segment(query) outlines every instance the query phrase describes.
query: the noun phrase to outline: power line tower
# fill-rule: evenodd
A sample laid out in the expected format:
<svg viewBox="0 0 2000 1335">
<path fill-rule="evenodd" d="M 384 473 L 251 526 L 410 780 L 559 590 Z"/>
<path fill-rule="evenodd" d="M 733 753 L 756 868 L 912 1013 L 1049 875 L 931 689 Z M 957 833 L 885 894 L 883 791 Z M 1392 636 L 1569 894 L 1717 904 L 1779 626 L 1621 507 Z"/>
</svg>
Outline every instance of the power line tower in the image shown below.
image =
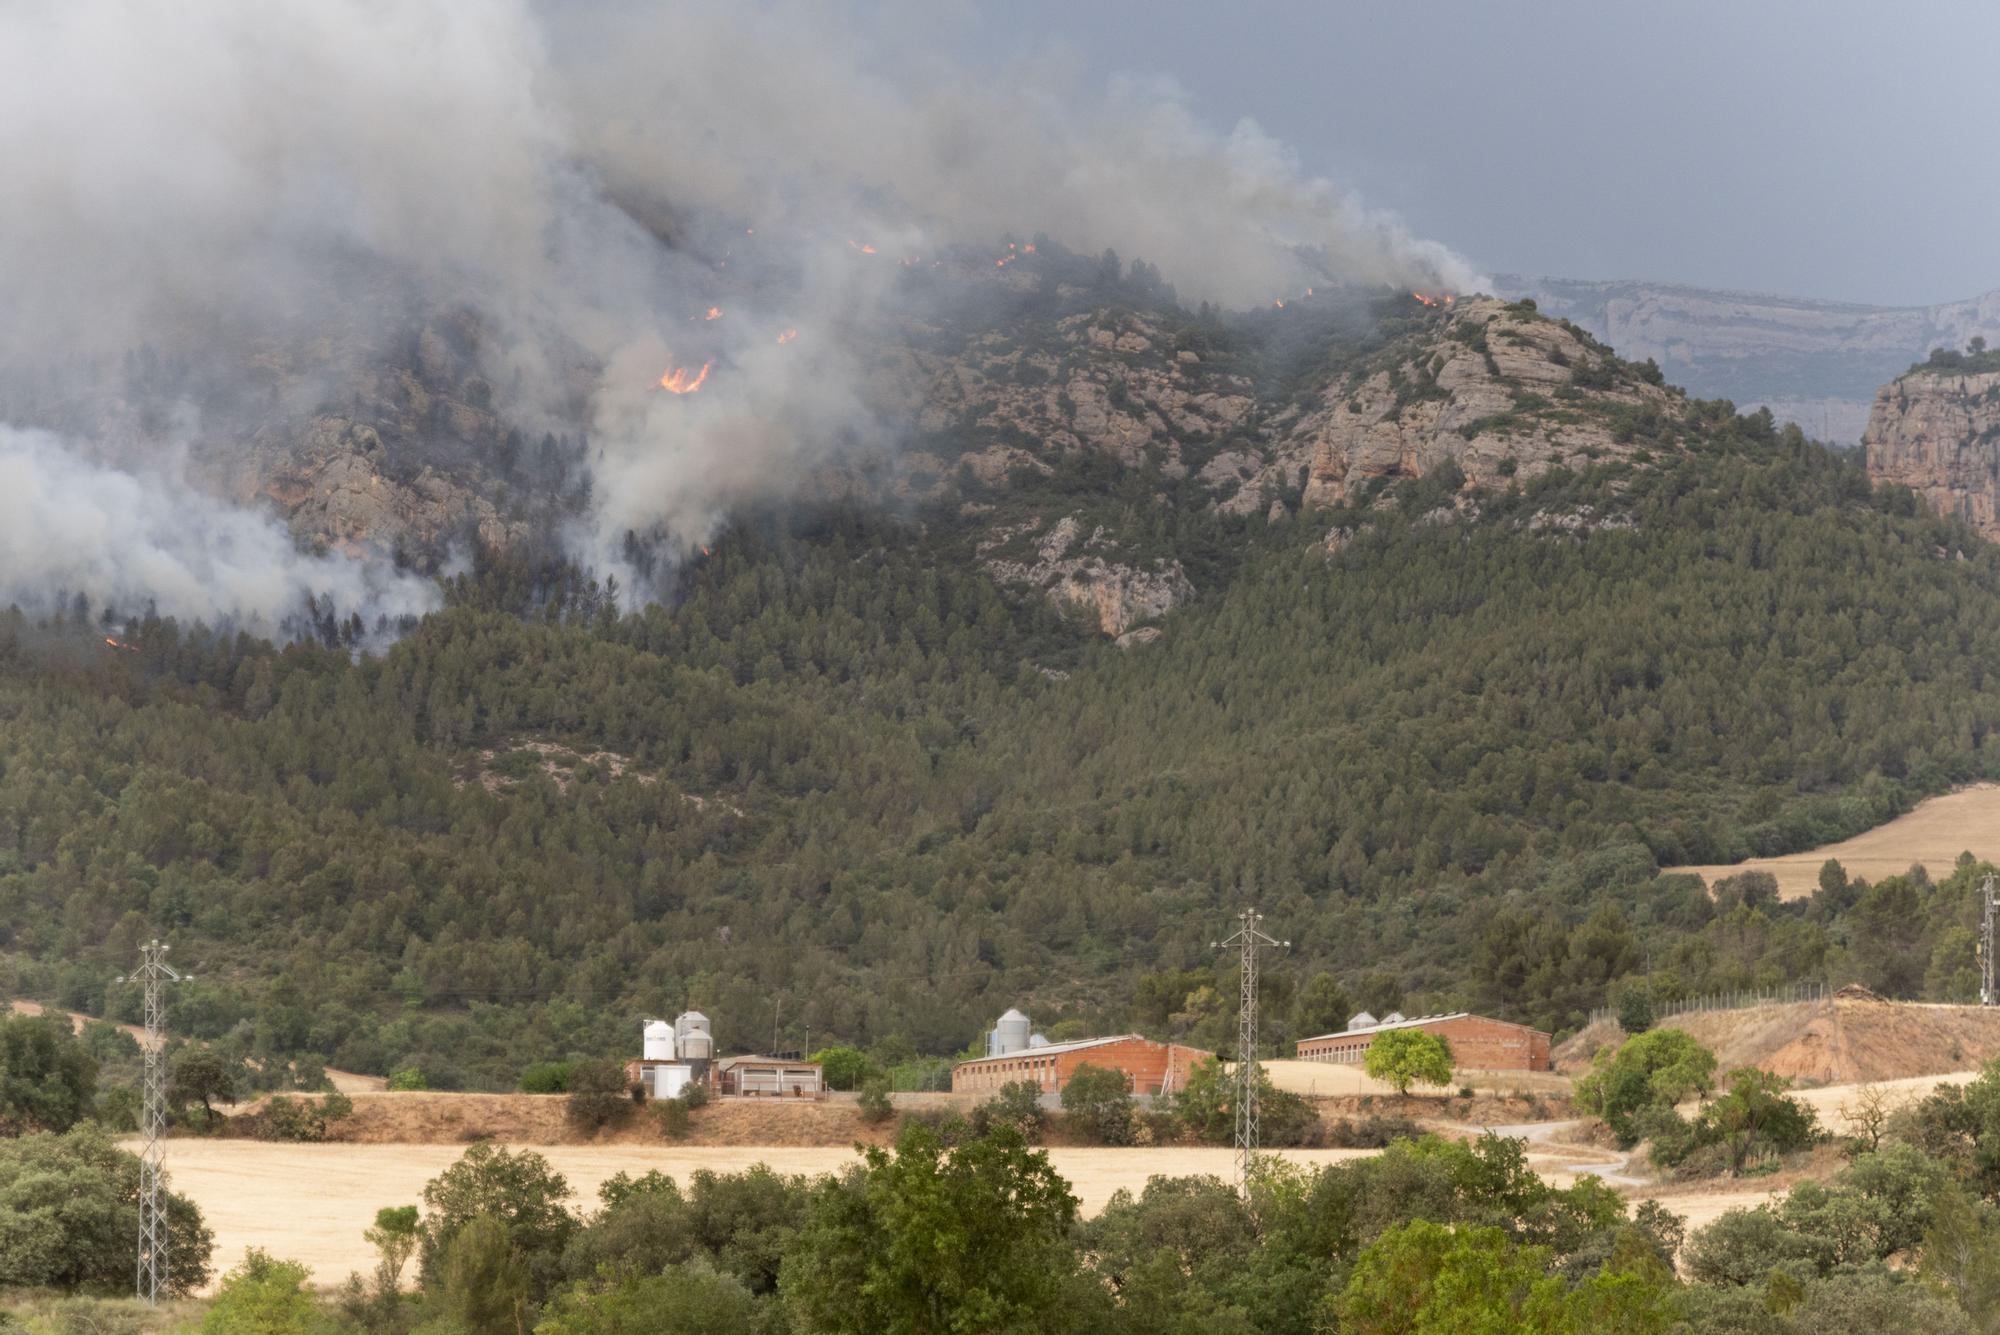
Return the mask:
<svg viewBox="0 0 2000 1335">
<path fill-rule="evenodd" d="M 140 1130 L 145 1142 L 140 1155 L 139 1220 L 135 1283 L 138 1298 L 156 1304 L 161 1293 L 169 1289 L 169 1244 L 167 1221 L 160 1208 L 166 1076 L 164 1046 L 166 1031 L 165 984 L 190 980 L 194 975 L 181 975 L 164 961 L 169 947 L 154 939 L 142 947 L 140 968 L 117 982 L 138 981 L 144 988 L 144 1074 Z"/>
<path fill-rule="evenodd" d="M 1258 952 L 1262 949 L 1288 948 L 1290 941 L 1279 941 L 1265 934 L 1260 927 L 1263 915 L 1253 908 L 1246 908 L 1239 916 L 1239 929 L 1223 941 L 1211 943 L 1211 949 L 1238 948 L 1241 954 L 1238 1052 L 1235 1100 L 1236 1117 L 1235 1142 L 1238 1193 L 1247 1193 L 1248 1178 L 1259 1143 L 1258 1102 Z"/>
<path fill-rule="evenodd" d="M 1988 873 L 1982 884 L 1983 909 L 1978 952 L 1981 969 L 1981 1004 L 1985 1006 L 2000 1005 L 2000 985 L 1996 985 L 1996 912 L 2000 912 L 2000 900 L 1996 900 L 1996 884 L 1994 875 Z"/>
</svg>

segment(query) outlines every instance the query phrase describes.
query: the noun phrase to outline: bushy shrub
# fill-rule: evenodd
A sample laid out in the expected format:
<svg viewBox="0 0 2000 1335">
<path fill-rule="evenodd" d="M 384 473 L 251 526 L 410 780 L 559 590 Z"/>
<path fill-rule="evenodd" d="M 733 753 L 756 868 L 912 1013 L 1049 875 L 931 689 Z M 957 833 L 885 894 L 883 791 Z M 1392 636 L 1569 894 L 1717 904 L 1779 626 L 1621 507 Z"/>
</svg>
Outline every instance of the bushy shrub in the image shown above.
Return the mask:
<svg viewBox="0 0 2000 1335">
<path fill-rule="evenodd" d="M 388 1090 L 404 1092 L 418 1092 L 427 1090 L 429 1086 L 421 1069 L 413 1066 L 399 1069 L 391 1074 L 388 1081 Z"/>
<path fill-rule="evenodd" d="M 1397 1139 L 1414 1139 L 1424 1134 L 1423 1127 L 1412 1118 L 1398 1114 L 1372 1114 L 1356 1119 L 1344 1118 L 1325 1126 L 1325 1143 L 1336 1148 L 1385 1148 Z"/>
<path fill-rule="evenodd" d="M 1645 1115 L 1671 1107 L 1691 1095 L 1707 1092 L 1716 1066 L 1716 1057 L 1685 1032 L 1677 1029 L 1653 1029 L 1626 1040 L 1616 1048 L 1600 1049 L 1593 1059 L 1593 1069 L 1576 1083 L 1576 1107 L 1602 1118 L 1617 1136 L 1622 1149 L 1632 1147 L 1642 1136 Z"/>
<path fill-rule="evenodd" d="M 1060 1099 L 1067 1125 L 1073 1126 L 1096 1143 L 1107 1145 L 1126 1145 L 1132 1142 L 1135 1123 L 1129 1076 L 1122 1070 L 1094 1066 L 1086 1063 L 1076 1067 L 1061 1091 Z"/>
<path fill-rule="evenodd" d="M 1034 1081 L 1012 1081 L 1002 1086 L 995 1097 L 974 1109 L 970 1123 L 976 1134 L 983 1135 L 997 1125 L 1009 1125 L 1017 1128 L 1031 1144 L 1037 1141 L 1046 1124 L 1047 1114 L 1041 1103 L 1042 1089 Z"/>
<path fill-rule="evenodd" d="M 890 1119 L 894 1114 L 887 1082 L 878 1077 L 865 1083 L 860 1091 L 859 1102 L 860 1118 L 864 1124 L 878 1125 Z"/>
<path fill-rule="evenodd" d="M 522 1072 L 519 1083 L 520 1092 L 536 1094 L 568 1093 L 572 1064 L 566 1061 L 552 1061 L 533 1064 Z"/>
<path fill-rule="evenodd" d="M 569 1076 L 569 1092 L 566 1114 L 571 1125 L 581 1130 L 594 1132 L 624 1121 L 634 1110 L 623 1065 L 608 1058 L 574 1063 Z"/>
<path fill-rule="evenodd" d="M 282 1095 L 273 1095 L 255 1116 L 251 1119 L 253 1133 L 257 1139 L 308 1143 L 324 1141 L 327 1130 L 326 1120 L 315 1101 L 296 1099 Z"/>
</svg>

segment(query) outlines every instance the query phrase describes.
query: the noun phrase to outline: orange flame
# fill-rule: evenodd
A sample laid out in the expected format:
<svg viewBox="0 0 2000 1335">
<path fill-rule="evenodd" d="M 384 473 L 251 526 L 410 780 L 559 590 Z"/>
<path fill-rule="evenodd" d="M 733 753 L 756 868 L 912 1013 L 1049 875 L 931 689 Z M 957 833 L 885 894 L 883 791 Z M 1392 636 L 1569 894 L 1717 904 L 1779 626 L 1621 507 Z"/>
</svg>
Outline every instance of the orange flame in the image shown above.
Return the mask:
<svg viewBox="0 0 2000 1335">
<path fill-rule="evenodd" d="M 720 307 L 711 306 L 706 311 L 703 317 L 704 321 L 712 321 L 721 317 L 723 313 Z"/>
<path fill-rule="evenodd" d="M 115 649 L 131 652 L 137 652 L 136 647 L 111 636 L 104 636 L 103 641 L 106 645 Z"/>
<path fill-rule="evenodd" d="M 856 242 L 850 239 L 847 243 L 849 246 L 858 252 L 867 255 L 873 255 L 877 253 L 876 248 L 869 244 Z"/>
<path fill-rule="evenodd" d="M 776 337 L 776 342 L 781 345 L 788 343 L 797 337 L 798 332 L 796 328 L 789 328 L 778 333 Z"/>
<path fill-rule="evenodd" d="M 1281 310 L 1285 308 L 1285 302 L 1281 299 L 1274 299 L 1273 304 L 1275 308 Z"/>
<path fill-rule="evenodd" d="M 703 544 L 700 548 L 702 554 L 704 558 L 711 557 L 712 553 L 711 548 L 707 545 Z"/>
<path fill-rule="evenodd" d="M 1444 306 L 1449 307 L 1455 303 L 1455 296 L 1451 294 L 1442 294 L 1434 296 L 1420 292 L 1412 291 L 1410 295 L 1416 300 L 1428 307 Z"/>
<path fill-rule="evenodd" d="M 686 367 L 673 367 L 663 374 L 658 382 L 661 388 L 678 395 L 697 391 L 709 375 L 713 363 L 705 360 L 697 373 L 690 373 Z"/>
</svg>

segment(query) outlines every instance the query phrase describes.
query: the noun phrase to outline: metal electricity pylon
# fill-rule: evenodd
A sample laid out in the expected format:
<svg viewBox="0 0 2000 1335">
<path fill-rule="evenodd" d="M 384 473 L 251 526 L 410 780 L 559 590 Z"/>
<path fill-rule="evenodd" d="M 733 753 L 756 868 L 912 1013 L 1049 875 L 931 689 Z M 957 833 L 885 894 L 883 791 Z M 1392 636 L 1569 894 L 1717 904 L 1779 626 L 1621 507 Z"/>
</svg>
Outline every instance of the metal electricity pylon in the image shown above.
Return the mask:
<svg viewBox="0 0 2000 1335">
<path fill-rule="evenodd" d="M 165 1044 L 166 1026 L 165 984 L 190 980 L 194 975 L 181 975 L 164 961 L 169 947 L 154 939 L 141 948 L 141 966 L 128 978 L 144 988 L 144 1074 L 140 1128 L 144 1144 L 140 1155 L 139 1222 L 135 1284 L 138 1298 L 156 1304 L 162 1292 L 169 1291 L 169 1242 L 167 1221 L 161 1210 L 161 1143 L 165 1122 Z"/>
<path fill-rule="evenodd" d="M 1978 950 L 1982 976 L 1980 999 L 1983 1006 L 2000 1006 L 2000 985 L 1996 985 L 1996 963 L 1995 952 L 1996 912 L 2000 910 L 2000 902 L 1996 901 L 1996 878 L 1989 872 L 1982 884 L 1982 918 Z"/>
<path fill-rule="evenodd" d="M 1258 952 L 1262 949 L 1288 948 L 1291 942 L 1276 940 L 1261 931 L 1262 914 L 1248 907 L 1239 916 L 1239 929 L 1226 939 L 1210 944 L 1215 949 L 1239 948 L 1241 955 L 1241 971 L 1235 1104 L 1236 1116 L 1235 1143 L 1238 1193 L 1247 1194 L 1248 1179 L 1259 1144 L 1258 1099 Z"/>
</svg>

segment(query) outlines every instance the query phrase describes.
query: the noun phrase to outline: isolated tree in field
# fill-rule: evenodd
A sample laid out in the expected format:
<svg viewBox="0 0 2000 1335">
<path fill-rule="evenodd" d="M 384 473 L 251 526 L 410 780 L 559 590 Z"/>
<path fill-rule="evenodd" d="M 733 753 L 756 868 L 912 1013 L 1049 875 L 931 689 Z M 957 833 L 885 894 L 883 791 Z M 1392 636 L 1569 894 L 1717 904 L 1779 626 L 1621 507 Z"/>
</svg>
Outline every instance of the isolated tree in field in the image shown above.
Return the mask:
<svg viewBox="0 0 2000 1335">
<path fill-rule="evenodd" d="M 413 1206 L 388 1207 L 378 1210 L 373 1227 L 364 1231 L 364 1237 L 378 1252 L 377 1276 L 379 1290 L 385 1293 L 395 1293 L 400 1286 L 402 1272 L 420 1240 L 419 1207 Z"/>
<path fill-rule="evenodd" d="M 1400 1095 L 1406 1095 L 1413 1082 L 1441 1086 L 1450 1084 L 1454 1069 L 1453 1055 L 1448 1041 L 1441 1036 L 1417 1029 L 1394 1029 L 1377 1034 L 1364 1055 L 1364 1069 L 1371 1077 L 1391 1083 Z"/>
<path fill-rule="evenodd" d="M 0 1134 L 20 1134 L 31 1131 L 65 1132 L 90 1111 L 96 1090 L 97 1063 L 73 1032 L 67 1017 L 58 1014 L 10 1015 L 0 1011 Z"/>
<path fill-rule="evenodd" d="M 188 1046 L 177 1053 L 170 1064 L 168 1098 L 178 1109 L 191 1101 L 200 1101 L 206 1121 L 212 1124 L 218 1116 L 213 1107 L 214 1102 L 234 1102 L 237 1092 L 236 1073 L 220 1055 L 207 1047 Z"/>
<path fill-rule="evenodd" d="M 1075 1069 L 1061 1091 L 1060 1100 L 1066 1116 L 1099 1143 L 1107 1145 L 1129 1145 L 1133 1135 L 1134 1113 L 1130 1090 L 1130 1078 L 1125 1071 L 1083 1064 Z"/>
</svg>

